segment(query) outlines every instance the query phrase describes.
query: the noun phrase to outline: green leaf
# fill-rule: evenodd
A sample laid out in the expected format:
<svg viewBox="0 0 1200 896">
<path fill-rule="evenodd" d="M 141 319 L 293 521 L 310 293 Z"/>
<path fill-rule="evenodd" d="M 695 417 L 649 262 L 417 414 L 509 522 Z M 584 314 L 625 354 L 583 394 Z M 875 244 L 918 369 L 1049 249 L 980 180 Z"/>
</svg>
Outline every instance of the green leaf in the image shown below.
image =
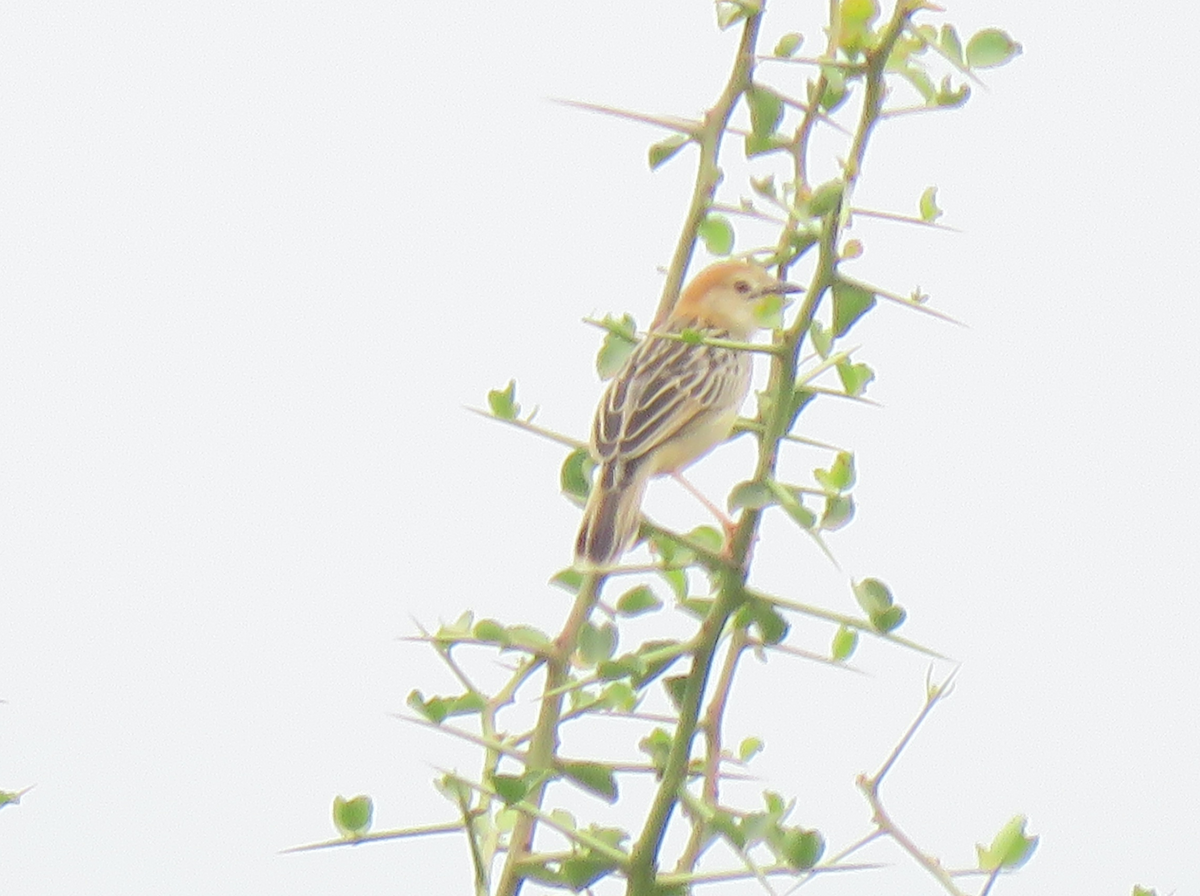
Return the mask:
<svg viewBox="0 0 1200 896">
<path fill-rule="evenodd" d="M 902 70 L 900 74 L 920 93 L 926 104 L 936 104 L 936 89 L 931 79 L 923 69 L 909 67 Z"/>
<path fill-rule="evenodd" d="M 748 12 L 745 4 L 736 0 L 717 0 L 716 9 L 718 27 L 722 30 L 726 30 L 738 21 L 746 17 Z"/>
<path fill-rule="evenodd" d="M 851 283 L 837 278 L 833 285 L 833 331 L 836 338 L 844 336 L 857 321 L 875 305 L 875 294 L 855 283 Z"/>
<path fill-rule="evenodd" d="M 773 844 L 781 859 L 797 870 L 805 870 L 811 868 L 819 861 L 825 850 L 825 841 L 818 831 L 799 828 L 784 828 L 777 843 Z"/>
<path fill-rule="evenodd" d="M 635 688 L 641 688 L 657 677 L 678 660 L 682 649 L 678 641 L 668 640 L 652 640 L 644 643 L 633 653 L 623 655 L 616 660 L 602 663 L 598 666 L 598 674 L 607 679 L 630 678 Z"/>
<path fill-rule="evenodd" d="M 790 32 L 781 36 L 774 49 L 773 53 L 776 57 L 789 58 L 793 56 L 803 43 L 803 36 L 795 32 Z"/>
<path fill-rule="evenodd" d="M 355 839 L 368 832 L 371 826 L 373 813 L 373 804 L 371 798 L 365 795 L 359 795 L 347 800 L 339 795 L 334 798 L 332 810 L 333 821 L 341 836 L 348 839 Z"/>
<path fill-rule="evenodd" d="M 569 856 L 561 861 L 559 878 L 568 888 L 577 893 L 587 890 L 595 883 L 619 867 L 619 863 L 604 854 L 588 851 Z"/>
<path fill-rule="evenodd" d="M 586 448 L 577 448 L 569 454 L 563 463 L 560 472 L 560 488 L 564 494 L 585 501 L 591 489 L 591 475 L 597 465 Z"/>
<path fill-rule="evenodd" d="M 936 197 L 937 190 L 936 186 L 929 186 L 922 194 L 919 200 L 919 209 L 921 220 L 931 223 L 936 221 L 943 213 L 941 209 L 937 206 Z"/>
<path fill-rule="evenodd" d="M 785 148 L 788 144 L 787 140 L 777 135 L 759 136 L 749 132 L 744 139 L 744 152 L 747 158 L 752 158 Z"/>
<path fill-rule="evenodd" d="M 798 525 L 807 530 L 811 530 L 816 525 L 816 516 L 805 507 L 795 492 L 777 482 L 771 481 L 768 485 L 775 497 L 779 505 Z"/>
<path fill-rule="evenodd" d="M 789 810 L 784 800 L 778 793 L 771 791 L 763 791 L 764 804 L 768 815 L 777 820 L 783 817 Z"/>
<path fill-rule="evenodd" d="M 886 64 L 886 70 L 890 72 L 897 72 L 911 63 L 913 57 L 923 54 L 929 46 L 937 44 L 937 29 L 931 25 L 917 25 L 914 29 L 910 24 L 910 29 L 907 34 L 902 34 L 897 38 Z"/>
<path fill-rule="evenodd" d="M 912 53 L 923 52 L 927 45 L 935 44 L 938 37 L 937 29 L 933 25 L 927 24 L 922 24 L 915 27 L 916 35 L 912 39 L 913 48 Z"/>
<path fill-rule="evenodd" d="M 583 573 L 576 569 L 572 568 L 567 568 L 560 571 L 550 578 L 550 583 L 571 593 L 578 593 L 584 577 Z"/>
<path fill-rule="evenodd" d="M 845 359 L 837 364 L 836 368 L 846 394 L 855 397 L 860 397 L 865 393 L 867 385 L 875 379 L 874 371 L 866 363 L 853 363 Z"/>
<path fill-rule="evenodd" d="M 790 302 L 785 296 L 778 294 L 772 294 L 761 297 L 754 305 L 754 317 L 759 326 L 764 329 L 783 329 L 783 309 Z"/>
<path fill-rule="evenodd" d="M 734 240 L 734 233 L 733 228 L 728 218 L 719 214 L 710 213 L 699 226 L 699 236 L 704 242 L 709 253 L 715 256 L 728 256 L 732 251 Z"/>
<path fill-rule="evenodd" d="M 626 313 L 620 320 L 606 314 L 601 323 L 607 331 L 596 357 L 596 367 L 598 374 L 603 381 L 609 379 L 619 371 L 638 344 L 635 319 Z"/>
<path fill-rule="evenodd" d="M 599 626 L 589 621 L 584 624 L 579 633 L 579 653 L 586 665 L 593 666 L 600 662 L 611 658 L 615 652 L 618 638 L 615 626 L 611 622 Z"/>
<path fill-rule="evenodd" d="M 875 0 L 842 0 L 838 38 L 838 45 L 852 58 L 872 43 L 872 31 L 870 25 L 878 17 L 879 9 Z"/>
<path fill-rule="evenodd" d="M 836 661 L 843 661 L 849 658 L 854 652 L 858 643 L 858 632 L 843 625 L 839 627 L 833 638 L 831 646 L 831 658 Z"/>
<path fill-rule="evenodd" d="M 596 704 L 602 708 L 624 712 L 632 712 L 640 702 L 638 697 L 631 686 L 623 681 L 615 681 L 603 689 Z"/>
<path fill-rule="evenodd" d="M 847 490 L 853 486 L 856 478 L 854 457 L 851 452 L 843 451 L 838 453 L 831 467 L 827 470 L 819 468 L 813 471 L 814 478 L 822 485 L 825 490 L 840 493 Z"/>
<path fill-rule="evenodd" d="M 407 698 L 407 705 L 427 720 L 435 724 L 439 724 L 447 717 L 449 707 L 447 702 L 442 698 L 435 697 L 428 700 L 424 698 L 420 690 L 414 689 Z"/>
<path fill-rule="evenodd" d="M 963 51 L 960 39 L 954 27 L 949 24 L 943 24 L 940 35 L 939 45 L 943 52 L 950 58 L 961 65 L 963 62 Z"/>
<path fill-rule="evenodd" d="M 452 713 L 455 715 L 474 714 L 482 711 L 486 705 L 486 701 L 482 694 L 475 692 L 468 692 L 457 698 Z"/>
<path fill-rule="evenodd" d="M 746 839 L 738 819 L 726 810 L 717 809 L 708 822 L 712 829 L 729 841 L 739 850 L 745 849 Z"/>
<path fill-rule="evenodd" d="M 789 410 L 789 419 L 787 427 L 787 431 L 791 431 L 799 415 L 808 404 L 816 398 L 817 393 L 803 387 L 795 389 L 790 397 L 791 403 Z"/>
<path fill-rule="evenodd" d="M 852 590 L 857 601 L 865 613 L 870 616 L 887 611 L 893 605 L 894 600 L 889 588 L 880 580 L 873 578 L 868 578 L 852 583 Z"/>
<path fill-rule="evenodd" d="M 835 210 L 841 201 L 846 186 L 842 180 L 833 180 L 824 183 L 815 188 L 808 202 L 808 213 L 814 217 L 821 217 Z"/>
<path fill-rule="evenodd" d="M 433 781 L 434 787 L 444 796 L 461 807 L 471 801 L 473 794 L 472 789 L 464 780 L 452 773 L 448 773 Z"/>
<path fill-rule="evenodd" d="M 967 44 L 965 55 L 967 66 L 973 69 L 994 67 L 1002 65 L 1010 61 L 1022 52 L 1022 46 L 1013 40 L 1004 30 L 989 28 L 980 31 L 973 35 Z"/>
<path fill-rule="evenodd" d="M 756 845 L 772 834 L 777 826 L 777 820 L 769 817 L 766 813 L 760 812 L 745 813 L 741 818 L 739 826 L 747 843 L 751 846 Z"/>
<path fill-rule="evenodd" d="M 520 407 L 515 401 L 515 393 L 516 387 L 515 380 L 510 380 L 507 386 L 503 389 L 489 391 L 487 398 L 492 414 L 499 418 L 509 420 L 515 419 L 519 413 Z"/>
<path fill-rule="evenodd" d="M 892 631 L 900 626 L 906 618 L 906 611 L 899 605 L 894 605 L 883 611 L 870 614 L 870 620 L 874 628 L 879 631 L 885 633 Z"/>
<path fill-rule="evenodd" d="M 819 242 L 820 236 L 818 227 L 805 225 L 798 230 L 794 231 L 788 235 L 788 247 L 791 254 L 782 259 L 791 262 L 801 257 L 811 248 Z"/>
<path fill-rule="evenodd" d="M 770 488 L 762 482 L 746 481 L 737 484 L 730 493 L 728 500 L 728 509 L 732 512 L 740 508 L 744 508 L 758 510 L 779 503 Z"/>
<path fill-rule="evenodd" d="M 595 708 L 599 700 L 598 695 L 591 689 L 587 687 L 578 687 L 570 690 L 567 695 L 572 713 L 581 713 L 589 711 Z"/>
<path fill-rule="evenodd" d="M 634 617 L 663 608 L 663 603 L 647 585 L 639 585 L 625 592 L 617 601 L 616 608 L 618 614 L 628 617 Z"/>
<path fill-rule="evenodd" d="M 779 95 L 770 89 L 756 85 L 751 85 L 744 94 L 749 108 L 751 121 L 751 132 L 756 138 L 765 139 L 773 135 L 783 116 L 783 102 Z"/>
<path fill-rule="evenodd" d="M 676 596 L 678 600 L 682 601 L 686 599 L 688 595 L 688 584 L 686 571 L 683 569 L 663 569 L 660 574 Z"/>
<path fill-rule="evenodd" d="M 846 335 L 855 322 L 876 304 L 875 294 L 861 286 L 838 278 L 832 286 L 833 302 L 833 330 L 835 337 L 840 338 Z"/>
<path fill-rule="evenodd" d="M 1039 836 L 1027 836 L 1025 832 L 1026 817 L 1018 815 L 1013 818 L 997 833 L 990 846 L 986 848 L 981 844 L 976 845 L 979 867 L 983 871 L 990 872 L 999 869 L 1015 869 L 1025 864 L 1032 855 L 1038 844 Z"/>
<path fill-rule="evenodd" d="M 679 152 L 691 139 L 687 134 L 674 134 L 650 146 L 648 150 L 648 160 L 650 169 L 655 170 Z"/>
<path fill-rule="evenodd" d="M 685 694 L 688 676 L 684 675 L 672 676 L 663 678 L 663 684 L 669 698 L 677 710 L 682 706 L 682 702 Z"/>
<path fill-rule="evenodd" d="M 746 763 L 764 749 L 764 744 L 762 740 L 756 737 L 748 737 L 740 743 L 738 750 L 738 756 L 741 762 Z"/>
<path fill-rule="evenodd" d="M 510 806 L 524 799 L 529 790 L 529 785 L 524 775 L 520 776 L 500 774 L 491 774 L 491 783 L 493 788 L 506 805 Z"/>
<path fill-rule="evenodd" d="M 635 678 L 645 673 L 645 664 L 638 656 L 631 654 L 625 654 L 617 659 L 602 662 L 597 665 L 597 674 L 600 680 L 614 681 L 626 678 Z"/>
<path fill-rule="evenodd" d="M 957 87 L 954 87 L 949 76 L 945 76 L 933 100 L 934 104 L 943 108 L 953 108 L 963 105 L 970 96 L 970 87 L 965 83 Z"/>
<path fill-rule="evenodd" d="M 1132 896 L 1157 896 L 1157 891 L 1153 889 L 1145 888 L 1135 885 L 1133 889 Z"/>
<path fill-rule="evenodd" d="M 809 82 L 809 98 L 810 104 L 815 102 L 827 112 L 835 111 L 849 96 L 844 72 L 839 68 L 828 66 L 822 66 L 822 72 L 825 78 L 824 89 L 819 97 L 815 97 L 816 83 Z"/>
<path fill-rule="evenodd" d="M 615 802 L 619 795 L 614 773 L 610 767 L 599 763 L 574 761 L 562 763 L 561 768 L 564 776 L 588 791 L 605 799 L 610 803 Z"/>
<path fill-rule="evenodd" d="M 485 699 L 478 693 L 468 692 L 456 697 L 446 697 L 436 696 L 426 699 L 419 690 L 413 690 L 407 699 L 407 704 L 430 722 L 438 725 L 447 718 L 453 716 L 474 714 L 480 712 L 485 706 Z"/>
<path fill-rule="evenodd" d="M 592 823 L 585 831 L 592 837 L 615 849 L 621 848 L 623 843 L 628 840 L 630 836 L 628 832 L 620 828 L 614 827 L 605 827 Z"/>
<path fill-rule="evenodd" d="M 766 601 L 750 598 L 741 606 L 735 615 L 735 624 L 741 627 L 755 626 L 763 643 L 769 645 L 778 644 L 785 638 L 790 628 L 789 624 L 773 606 Z"/>
<path fill-rule="evenodd" d="M 714 552 L 720 552 L 724 545 L 724 537 L 721 532 L 711 526 L 699 526 L 685 534 L 688 540 L 709 551 Z"/>
<path fill-rule="evenodd" d="M 474 614 L 467 610 L 454 622 L 450 624 L 443 624 L 439 629 L 436 637 L 441 641 L 451 642 L 472 635 L 474 623 Z"/>
<path fill-rule="evenodd" d="M 843 527 L 853 518 L 855 506 L 853 498 L 847 495 L 827 496 L 819 525 L 822 530 L 834 531 Z"/>
<path fill-rule="evenodd" d="M 820 322 L 814 319 L 811 323 L 809 333 L 814 348 L 820 356 L 824 359 L 828 357 L 832 349 L 833 339 L 831 330 L 826 330 Z"/>
<path fill-rule="evenodd" d="M 777 191 L 774 180 L 774 174 L 768 174 L 760 178 L 750 177 L 751 186 L 755 193 L 768 199 L 777 199 Z"/>
<path fill-rule="evenodd" d="M 879 17 L 879 7 L 876 0 L 842 0 L 841 9 L 841 20 L 843 24 L 859 27 L 871 24 Z"/>
<path fill-rule="evenodd" d="M 515 625 L 508 628 L 512 646 L 523 647 L 531 652 L 539 654 L 544 652 L 551 647 L 551 639 L 543 632 L 531 626 L 523 625 Z"/>
<path fill-rule="evenodd" d="M 472 633 L 477 640 L 497 644 L 501 646 L 509 646 L 509 640 L 507 631 L 498 621 L 491 619 L 485 619 L 476 624 Z"/>
<path fill-rule="evenodd" d="M 639 749 L 650 756 L 651 763 L 660 773 L 665 767 L 672 743 L 672 739 L 665 729 L 657 726 L 650 734 L 639 742 Z"/>
<path fill-rule="evenodd" d="M 495 816 L 495 829 L 500 832 L 505 833 L 510 833 L 515 827 L 517 820 L 521 817 L 519 812 L 510 808 L 499 809 Z"/>
<path fill-rule="evenodd" d="M 652 548 L 660 557 L 665 567 L 685 567 L 695 562 L 695 556 L 693 552 L 680 542 L 664 533 L 660 533 L 650 537 L 650 543 Z"/>
</svg>

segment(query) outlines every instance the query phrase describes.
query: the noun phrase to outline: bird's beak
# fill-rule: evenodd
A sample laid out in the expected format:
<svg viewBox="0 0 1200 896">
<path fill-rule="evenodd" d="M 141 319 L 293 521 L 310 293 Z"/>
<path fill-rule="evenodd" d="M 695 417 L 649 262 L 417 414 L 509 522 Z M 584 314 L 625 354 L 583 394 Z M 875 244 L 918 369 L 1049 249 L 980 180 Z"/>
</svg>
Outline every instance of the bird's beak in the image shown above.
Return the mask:
<svg viewBox="0 0 1200 896">
<path fill-rule="evenodd" d="M 758 297 L 762 297 L 774 295 L 786 296 L 788 294 L 806 291 L 804 287 L 793 283 L 782 281 L 776 281 L 758 291 Z"/>
<path fill-rule="evenodd" d="M 803 292 L 805 288 L 799 285 L 783 281 L 776 281 L 759 291 L 758 297 L 768 309 L 773 306 L 780 310 L 789 306 L 793 300 L 788 294 Z M 778 311 L 764 310 L 764 320 L 773 320 L 773 314 L 777 316 Z M 768 300 L 774 296 L 779 296 L 778 307 Z"/>
</svg>

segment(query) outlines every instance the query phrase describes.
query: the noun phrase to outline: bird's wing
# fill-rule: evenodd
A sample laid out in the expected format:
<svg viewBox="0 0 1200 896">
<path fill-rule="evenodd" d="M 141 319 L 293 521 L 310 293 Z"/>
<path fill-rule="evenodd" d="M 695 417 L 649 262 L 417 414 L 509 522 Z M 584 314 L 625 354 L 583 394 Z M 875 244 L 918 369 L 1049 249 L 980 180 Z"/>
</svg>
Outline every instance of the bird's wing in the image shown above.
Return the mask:
<svg viewBox="0 0 1200 896">
<path fill-rule="evenodd" d="M 738 398 L 743 378 L 730 369 L 746 362 L 737 352 L 708 345 L 694 345 L 675 340 L 650 337 L 640 344 L 626 364 L 610 384 L 597 411 L 593 426 L 593 446 L 597 460 L 603 463 L 617 461 L 623 466 L 632 466 L 697 420 L 715 409 L 724 410 Z"/>
</svg>

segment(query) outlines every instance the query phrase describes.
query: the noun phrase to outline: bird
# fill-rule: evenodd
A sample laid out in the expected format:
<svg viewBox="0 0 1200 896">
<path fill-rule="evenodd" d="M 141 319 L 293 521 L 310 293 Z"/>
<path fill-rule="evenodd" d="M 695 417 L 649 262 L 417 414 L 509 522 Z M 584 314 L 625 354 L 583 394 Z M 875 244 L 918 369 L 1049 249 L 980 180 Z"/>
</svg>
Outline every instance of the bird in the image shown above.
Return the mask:
<svg viewBox="0 0 1200 896">
<path fill-rule="evenodd" d="M 800 287 L 778 280 L 753 261 L 727 260 L 712 265 L 699 272 L 683 290 L 662 324 L 638 345 L 608 385 L 595 411 L 589 448 L 597 470 L 576 542 L 576 564 L 585 568 L 611 567 L 633 543 L 639 528 L 641 503 L 649 479 L 659 475 L 674 475 L 724 441 L 731 432 L 750 386 L 753 356 L 744 350 L 671 338 L 655 333 L 680 334 L 691 329 L 709 338 L 747 342 L 760 327 L 758 313 L 763 297 L 799 291 Z"/>
</svg>

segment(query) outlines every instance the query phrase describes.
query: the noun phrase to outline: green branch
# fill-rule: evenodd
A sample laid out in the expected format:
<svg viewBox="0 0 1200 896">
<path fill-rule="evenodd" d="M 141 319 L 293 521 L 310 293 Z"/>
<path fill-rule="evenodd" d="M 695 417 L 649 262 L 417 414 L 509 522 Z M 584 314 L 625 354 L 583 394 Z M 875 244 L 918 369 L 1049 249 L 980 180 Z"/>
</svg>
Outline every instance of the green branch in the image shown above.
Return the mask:
<svg viewBox="0 0 1200 896">
<path fill-rule="evenodd" d="M 756 46 L 765 0 L 756 10 L 747 14 L 733 68 L 724 89 L 716 103 L 705 115 L 701 124 L 693 134 L 700 151 L 696 178 L 678 242 L 667 270 L 664 286 L 651 328 L 656 329 L 665 321 L 681 290 L 684 276 L 692 256 L 700 227 L 708 212 L 720 180 L 719 159 L 721 144 L 732 112 L 742 95 L 752 82 Z"/>
<path fill-rule="evenodd" d="M 529 806 L 540 808 L 550 776 L 557 766 L 558 733 L 566 684 L 570 673 L 570 660 L 578 642 L 579 633 L 595 604 L 604 577 L 597 574 L 587 574 L 584 579 L 562 632 L 555 641 L 553 653 L 546 661 L 546 676 L 539 714 L 530 741 L 526 766 L 527 770 L 544 774 L 530 790 L 524 802 Z M 523 878 L 521 865 L 530 857 L 536 820 L 535 813 L 522 810 L 510 836 L 508 853 L 497 890 L 497 896 L 514 896 L 519 892 Z"/>
</svg>

